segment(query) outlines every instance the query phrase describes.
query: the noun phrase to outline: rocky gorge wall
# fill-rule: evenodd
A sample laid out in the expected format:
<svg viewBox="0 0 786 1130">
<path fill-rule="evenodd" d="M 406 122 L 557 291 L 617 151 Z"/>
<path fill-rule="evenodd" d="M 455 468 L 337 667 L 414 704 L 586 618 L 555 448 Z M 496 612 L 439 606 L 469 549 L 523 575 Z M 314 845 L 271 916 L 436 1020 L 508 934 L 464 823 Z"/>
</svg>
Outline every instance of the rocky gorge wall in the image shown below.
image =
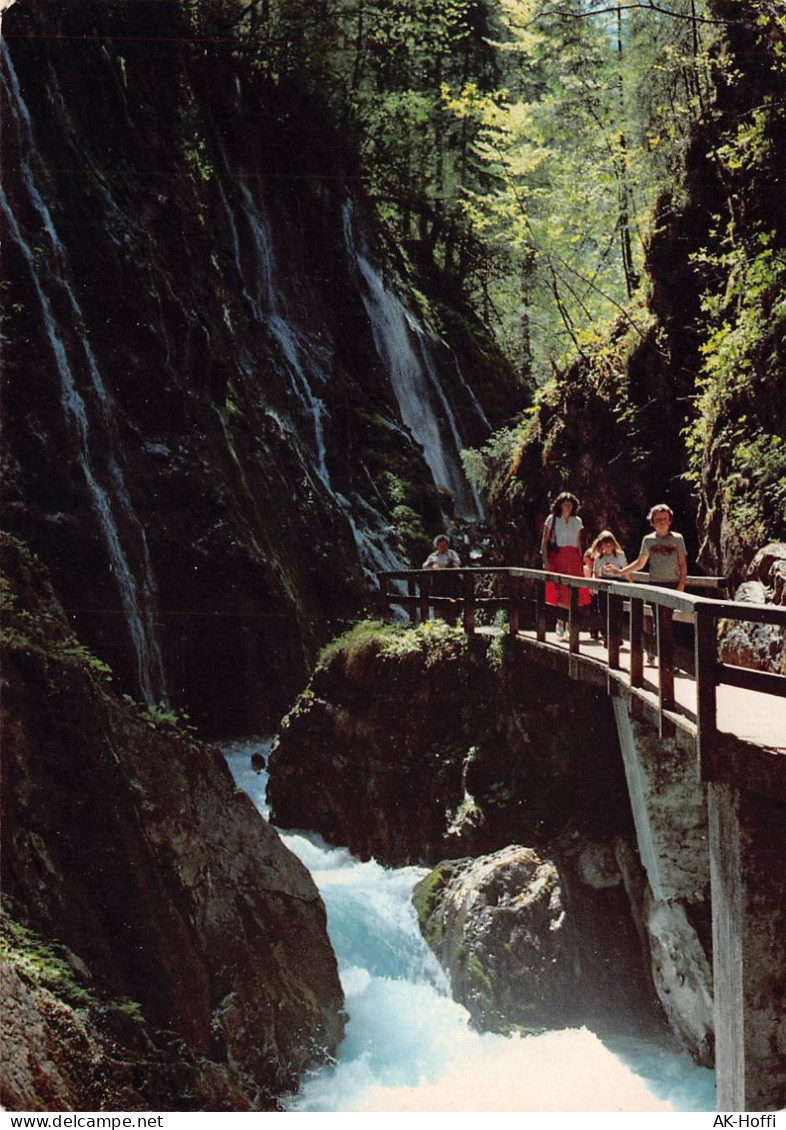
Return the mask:
<svg viewBox="0 0 786 1130">
<path fill-rule="evenodd" d="M 282 91 L 256 76 L 222 40 L 196 40 L 186 6 L 165 0 L 117 5 L 19 0 L 3 11 L 3 197 L 5 298 L 3 411 L 5 422 L 3 524 L 39 554 L 81 639 L 110 665 L 123 688 L 151 703 L 164 699 L 190 711 L 201 728 L 216 733 L 254 732 L 274 720 L 304 682 L 316 648 L 365 606 L 370 571 L 420 559 L 448 515 L 477 516 L 479 503 L 460 468 L 459 447 L 479 441 L 518 404 L 517 384 L 468 310 L 450 311 L 461 328 L 461 350 L 455 353 L 436 315 L 404 284 L 406 265 L 376 237 L 358 185 L 351 149 L 337 137 L 321 106 L 293 85 Z"/>
<path fill-rule="evenodd" d="M 333 1055 L 343 1030 L 342 997 L 320 898 L 307 874 L 233 785 L 221 757 L 182 727 L 184 710 L 202 735 L 238 735 L 269 727 L 304 684 L 318 646 L 367 608 L 374 570 L 423 560 L 436 529 L 479 517 L 483 506 L 460 468 L 459 448 L 480 441 L 519 405 L 519 384 L 476 318 L 459 300 L 439 303 L 372 222 L 349 141 L 338 137 L 320 102 L 291 82 L 284 90 L 264 80 L 224 39 L 196 36 L 189 5 L 167 0 L 123 3 L 17 0 L 2 12 L 3 425 L 3 592 L 3 991 L 9 1005 L 3 1050 L 2 1102 L 11 1109 L 272 1109 L 305 1069 Z"/>
<path fill-rule="evenodd" d="M 333 1054 L 343 1032 L 343 998 L 333 951 L 327 938 L 324 907 L 311 877 L 242 793 L 236 789 L 222 757 L 160 711 L 143 709 L 111 692 L 105 666 L 76 639 L 52 593 L 45 571 L 20 544 L 4 535 L 0 544 L 3 580 L 2 941 L 3 1032 L 2 1099 L 5 1109 L 275 1110 L 278 1096 L 297 1087 L 301 1071 Z"/>
</svg>

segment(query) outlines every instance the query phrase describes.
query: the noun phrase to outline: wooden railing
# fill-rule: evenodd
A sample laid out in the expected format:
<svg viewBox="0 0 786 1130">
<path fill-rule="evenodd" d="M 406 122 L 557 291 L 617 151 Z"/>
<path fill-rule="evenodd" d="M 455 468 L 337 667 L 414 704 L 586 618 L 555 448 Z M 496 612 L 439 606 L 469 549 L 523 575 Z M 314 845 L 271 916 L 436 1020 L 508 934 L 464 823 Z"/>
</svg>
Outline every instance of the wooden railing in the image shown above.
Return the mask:
<svg viewBox="0 0 786 1130">
<path fill-rule="evenodd" d="M 581 588 L 606 594 L 605 634 L 608 654 L 606 664 L 610 672 L 621 671 L 620 654 L 624 641 L 629 645 L 629 686 L 636 691 L 644 686 L 645 652 L 651 649 L 657 654 L 657 691 L 659 714 L 676 711 L 675 682 L 676 659 L 675 622 L 689 626 L 679 630 L 688 636 L 687 666 L 692 666 L 696 689 L 695 724 L 699 751 L 708 774 L 717 732 L 717 687 L 724 684 L 786 698 L 786 676 L 739 667 L 718 660 L 718 623 L 724 619 L 778 625 L 786 630 L 786 607 L 738 603 L 725 599 L 726 582 L 723 578 L 689 577 L 685 593 L 637 583 L 568 576 L 529 568 L 463 568 L 454 570 L 406 570 L 379 573 L 380 615 L 389 618 L 395 605 L 403 610 L 413 624 L 435 615 L 462 621 L 465 632 L 474 635 L 481 611 L 490 618 L 503 611 L 507 631 L 517 637 L 526 617 L 528 629 L 539 643 L 546 644 L 549 620 L 558 616 L 567 620 L 567 650 L 572 656 L 581 654 L 582 613 L 578 605 Z M 549 580 L 570 588 L 570 608 L 558 609 L 545 603 L 545 586 Z M 592 645 L 592 658 L 600 662 L 597 645 Z M 647 580 L 646 574 L 636 574 L 635 581 Z M 652 617 L 658 630 L 652 632 Z"/>
</svg>

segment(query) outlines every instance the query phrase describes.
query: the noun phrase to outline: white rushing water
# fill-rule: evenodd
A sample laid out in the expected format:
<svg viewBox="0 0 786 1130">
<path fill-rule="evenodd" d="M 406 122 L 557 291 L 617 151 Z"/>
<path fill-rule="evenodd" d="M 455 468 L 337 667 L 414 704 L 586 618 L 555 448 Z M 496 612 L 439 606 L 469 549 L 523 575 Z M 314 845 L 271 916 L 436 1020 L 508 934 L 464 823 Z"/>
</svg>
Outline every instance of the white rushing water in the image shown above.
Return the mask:
<svg viewBox="0 0 786 1130">
<path fill-rule="evenodd" d="M 714 1111 L 714 1073 L 696 1066 L 669 1043 L 627 1037 L 604 1041 L 585 1028 L 552 1032 L 526 1038 L 477 1033 L 470 1028 L 467 1011 L 450 998 L 445 977 L 420 935 L 410 897 L 415 882 L 427 872 L 420 868 L 386 869 L 373 862 L 358 862 L 345 849 L 333 848 L 308 833 L 283 833 L 284 842 L 309 868 L 325 902 L 331 941 L 337 956 L 349 1020 L 336 1065 L 310 1073 L 287 1107 L 292 1112 L 496 1112 Z M 266 816 L 266 773 L 255 773 L 249 760 L 253 751 L 267 755 L 269 740 L 229 743 L 223 750 L 236 781 Z"/>
</svg>

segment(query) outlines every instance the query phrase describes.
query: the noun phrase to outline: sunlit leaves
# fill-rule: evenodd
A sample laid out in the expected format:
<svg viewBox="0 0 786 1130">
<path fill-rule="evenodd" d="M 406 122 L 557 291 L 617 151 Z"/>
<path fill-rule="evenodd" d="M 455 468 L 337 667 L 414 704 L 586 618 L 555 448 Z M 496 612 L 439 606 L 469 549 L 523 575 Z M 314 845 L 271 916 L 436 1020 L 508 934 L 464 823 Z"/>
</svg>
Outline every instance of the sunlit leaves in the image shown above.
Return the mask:
<svg viewBox="0 0 786 1130">
<path fill-rule="evenodd" d="M 724 469 L 723 482 L 718 484 L 728 515 L 753 543 L 780 527 L 782 536 L 786 509 L 786 444 L 765 407 L 782 399 L 784 380 L 778 353 L 779 342 L 786 331 L 786 252 L 775 247 L 773 233 L 764 231 L 746 245 L 728 233 L 718 253 L 707 251 L 697 257 L 697 265 L 727 277 L 725 290 L 708 290 L 702 303 L 706 320 L 702 347 L 703 369 L 699 382 L 696 417 L 686 436 L 691 461 L 689 475 L 697 484 L 715 459 L 722 459 Z"/>
<path fill-rule="evenodd" d="M 733 138 L 714 151 L 714 156 L 727 171 L 734 172 L 751 168 L 762 163 L 769 157 L 772 143 L 768 126 L 772 111 L 769 106 L 764 105 L 755 109 L 748 120 L 741 122 Z"/>
</svg>

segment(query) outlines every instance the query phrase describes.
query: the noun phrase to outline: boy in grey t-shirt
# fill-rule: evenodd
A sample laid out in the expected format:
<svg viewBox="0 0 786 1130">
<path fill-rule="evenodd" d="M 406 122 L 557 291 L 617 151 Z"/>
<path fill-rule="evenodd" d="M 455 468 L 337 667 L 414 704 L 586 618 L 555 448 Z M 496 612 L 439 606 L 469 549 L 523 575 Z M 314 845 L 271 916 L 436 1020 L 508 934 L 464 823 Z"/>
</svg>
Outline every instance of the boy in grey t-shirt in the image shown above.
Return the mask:
<svg viewBox="0 0 786 1130">
<path fill-rule="evenodd" d="M 687 552 L 682 535 L 670 529 L 674 513 L 667 504 L 658 504 L 651 508 L 647 516 L 655 531 L 643 537 L 639 555 L 635 561 L 624 567 L 617 569 L 610 567 L 609 572 L 621 577 L 627 577 L 640 570 L 649 562 L 649 584 L 684 591 L 687 575 Z"/>
<path fill-rule="evenodd" d="M 649 584 L 684 591 L 687 578 L 687 552 L 682 535 L 670 529 L 674 513 L 667 504 L 661 503 L 652 507 L 647 516 L 655 531 L 643 538 L 639 555 L 635 561 L 620 569 L 610 567 L 609 572 L 620 577 L 627 577 L 640 570 L 649 562 Z M 653 637 L 649 649 L 655 648 L 656 611 L 653 606 Z M 648 650 L 647 659 L 651 664 L 654 660 L 653 650 Z"/>
<path fill-rule="evenodd" d="M 668 530 L 664 536 L 656 527 L 656 532 L 646 535 L 642 541 L 640 555 L 649 560 L 649 583 L 653 585 L 672 587 L 683 590 L 687 573 L 687 560 L 685 544 L 681 534 Z"/>
</svg>

